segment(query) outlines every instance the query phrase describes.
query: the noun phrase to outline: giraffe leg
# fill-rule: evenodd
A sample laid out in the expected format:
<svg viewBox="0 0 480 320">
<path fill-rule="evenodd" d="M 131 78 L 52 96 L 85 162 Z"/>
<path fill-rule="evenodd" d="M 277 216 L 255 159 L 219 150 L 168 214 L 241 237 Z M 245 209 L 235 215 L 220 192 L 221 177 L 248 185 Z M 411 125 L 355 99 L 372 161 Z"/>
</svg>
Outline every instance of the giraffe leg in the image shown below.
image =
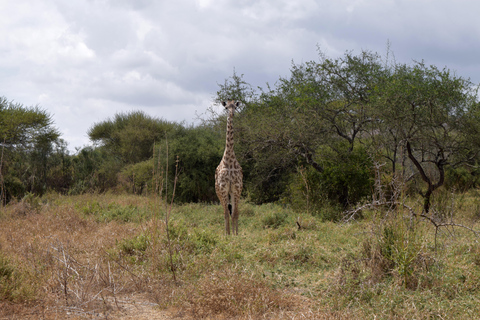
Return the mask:
<svg viewBox="0 0 480 320">
<path fill-rule="evenodd" d="M 230 235 L 230 211 L 228 207 L 229 206 L 228 201 L 228 195 L 227 195 L 223 197 L 222 196 L 221 203 L 224 210 L 225 229 L 225 233 L 226 235 Z M 232 221 L 232 228 L 233 226 L 233 219 Z"/>
<path fill-rule="evenodd" d="M 228 208 L 228 206 L 225 206 L 224 209 L 225 228 L 225 231 L 226 235 L 230 235 L 230 214 Z M 233 220 L 232 222 L 232 228 L 233 226 Z"/>
<path fill-rule="evenodd" d="M 238 227 L 239 209 L 238 211 L 239 203 L 239 196 L 235 195 L 232 195 L 233 200 L 232 211 L 232 230 L 234 235 L 238 235 Z"/>
</svg>

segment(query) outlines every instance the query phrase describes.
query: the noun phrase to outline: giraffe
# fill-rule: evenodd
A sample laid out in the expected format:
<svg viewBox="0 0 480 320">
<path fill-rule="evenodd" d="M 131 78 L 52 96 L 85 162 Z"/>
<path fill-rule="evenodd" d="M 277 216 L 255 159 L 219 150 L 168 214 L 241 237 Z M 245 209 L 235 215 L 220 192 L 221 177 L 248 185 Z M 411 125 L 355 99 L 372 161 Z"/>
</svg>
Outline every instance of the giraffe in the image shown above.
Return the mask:
<svg viewBox="0 0 480 320">
<path fill-rule="evenodd" d="M 235 102 L 234 100 L 229 100 L 226 102 L 222 102 L 222 104 L 228 112 L 226 139 L 226 145 L 223 157 L 215 172 L 215 189 L 218 197 L 224 210 L 225 228 L 226 235 L 230 235 L 230 217 L 232 220 L 232 231 L 234 235 L 238 235 L 238 218 L 239 214 L 238 207 L 240 197 L 243 185 L 243 174 L 242 169 L 235 156 L 233 145 L 234 145 L 233 136 L 233 118 L 235 109 L 239 106 L 239 102 Z"/>
</svg>

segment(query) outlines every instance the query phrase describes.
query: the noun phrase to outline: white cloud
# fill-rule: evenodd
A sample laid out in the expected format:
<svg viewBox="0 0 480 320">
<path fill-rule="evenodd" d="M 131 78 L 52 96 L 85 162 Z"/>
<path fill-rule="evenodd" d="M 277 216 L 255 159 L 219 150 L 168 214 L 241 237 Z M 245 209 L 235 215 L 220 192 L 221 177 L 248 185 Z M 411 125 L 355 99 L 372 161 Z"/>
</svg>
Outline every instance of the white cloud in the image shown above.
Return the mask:
<svg viewBox="0 0 480 320">
<path fill-rule="evenodd" d="M 53 57 L 53 59 L 63 57 L 61 58 L 67 59 L 69 63 L 76 64 L 76 62 L 81 62 L 95 58 L 95 54 L 85 43 L 82 35 L 76 34 L 64 34 L 60 37 L 59 37 L 56 43 L 58 46 L 57 52 L 60 57 Z"/>
</svg>

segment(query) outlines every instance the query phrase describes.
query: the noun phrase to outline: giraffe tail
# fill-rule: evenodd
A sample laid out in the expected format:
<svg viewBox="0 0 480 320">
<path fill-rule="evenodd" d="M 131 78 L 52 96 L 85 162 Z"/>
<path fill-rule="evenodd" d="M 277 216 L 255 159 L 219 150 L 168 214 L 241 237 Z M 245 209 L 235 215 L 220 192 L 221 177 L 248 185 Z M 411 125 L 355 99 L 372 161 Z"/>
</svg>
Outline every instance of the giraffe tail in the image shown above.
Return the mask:
<svg viewBox="0 0 480 320">
<path fill-rule="evenodd" d="M 232 205 L 230 204 L 228 204 L 228 209 L 229 211 L 231 217 L 232 215 Z"/>
</svg>

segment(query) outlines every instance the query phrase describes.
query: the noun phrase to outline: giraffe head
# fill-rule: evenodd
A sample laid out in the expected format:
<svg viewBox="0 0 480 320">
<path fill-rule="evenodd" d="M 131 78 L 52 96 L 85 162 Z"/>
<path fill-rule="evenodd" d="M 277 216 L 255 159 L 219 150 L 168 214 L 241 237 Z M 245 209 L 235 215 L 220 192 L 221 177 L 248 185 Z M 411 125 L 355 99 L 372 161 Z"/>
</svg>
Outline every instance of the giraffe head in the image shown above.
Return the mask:
<svg viewBox="0 0 480 320">
<path fill-rule="evenodd" d="M 237 102 L 233 100 L 227 100 L 226 102 L 224 101 L 223 100 L 222 104 L 225 108 L 225 109 L 229 111 L 233 114 L 237 107 L 238 107 L 240 103 L 238 100 Z"/>
</svg>

